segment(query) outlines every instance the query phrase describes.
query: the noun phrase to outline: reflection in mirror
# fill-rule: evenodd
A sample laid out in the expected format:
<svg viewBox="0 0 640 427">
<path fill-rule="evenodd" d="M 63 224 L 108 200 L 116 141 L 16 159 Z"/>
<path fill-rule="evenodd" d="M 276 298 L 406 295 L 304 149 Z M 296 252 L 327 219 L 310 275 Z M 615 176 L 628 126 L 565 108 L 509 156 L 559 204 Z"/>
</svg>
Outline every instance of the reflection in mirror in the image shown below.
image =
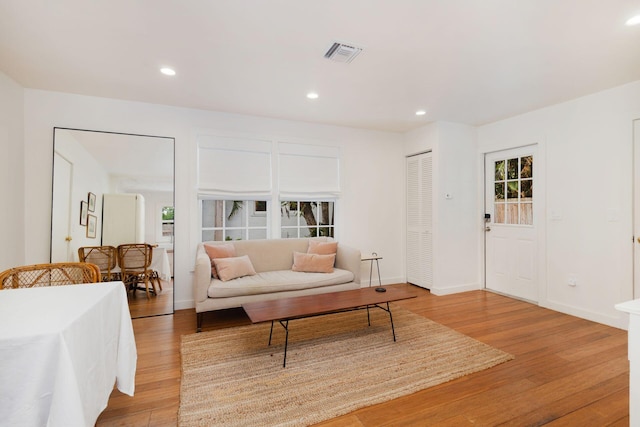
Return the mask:
<svg viewBox="0 0 640 427">
<path fill-rule="evenodd" d="M 147 243 L 153 246 L 150 269 L 159 280 L 155 286 L 156 291 L 147 296 L 144 282 L 128 290 L 129 307 L 133 318 L 173 313 L 174 307 L 173 277 L 174 165 L 174 138 L 115 133 L 98 131 L 61 128 L 54 129 L 53 197 L 52 205 L 51 262 L 79 261 L 79 249 L 100 246 L 115 246 L 133 243 Z M 118 264 L 112 273 L 118 274 L 121 268 Z M 155 288 L 149 283 L 149 289 Z"/>
</svg>

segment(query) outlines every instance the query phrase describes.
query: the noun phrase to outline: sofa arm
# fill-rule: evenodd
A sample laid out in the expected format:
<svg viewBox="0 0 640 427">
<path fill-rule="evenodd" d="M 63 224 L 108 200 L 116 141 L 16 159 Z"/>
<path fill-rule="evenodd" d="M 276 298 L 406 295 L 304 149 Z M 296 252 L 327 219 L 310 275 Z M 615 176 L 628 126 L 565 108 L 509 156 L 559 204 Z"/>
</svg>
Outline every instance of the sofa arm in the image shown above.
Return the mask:
<svg viewBox="0 0 640 427">
<path fill-rule="evenodd" d="M 341 269 L 351 271 L 354 275 L 354 282 L 360 284 L 361 260 L 361 252 L 357 249 L 340 244 L 339 243 L 336 255 L 335 267 Z"/>
<path fill-rule="evenodd" d="M 211 261 L 204 248 L 203 244 L 199 242 L 196 254 L 196 260 L 194 274 L 194 284 L 193 288 L 194 294 L 194 301 L 197 303 L 207 300 L 208 296 L 208 291 L 211 281 Z"/>
</svg>

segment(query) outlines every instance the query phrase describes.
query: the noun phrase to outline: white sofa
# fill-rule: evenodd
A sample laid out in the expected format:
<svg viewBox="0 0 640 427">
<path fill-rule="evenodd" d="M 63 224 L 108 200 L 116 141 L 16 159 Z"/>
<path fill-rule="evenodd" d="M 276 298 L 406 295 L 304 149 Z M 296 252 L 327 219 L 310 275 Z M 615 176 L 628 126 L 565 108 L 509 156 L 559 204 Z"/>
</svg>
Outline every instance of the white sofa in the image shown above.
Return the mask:
<svg viewBox="0 0 640 427">
<path fill-rule="evenodd" d="M 235 307 L 240 307 L 243 303 L 356 289 L 360 287 L 360 274 L 361 256 L 359 250 L 338 243 L 334 271 L 330 273 L 312 273 L 292 271 L 294 252 L 307 252 L 310 238 L 278 239 L 216 242 L 214 241 L 199 243 L 197 248 L 194 284 L 194 297 L 197 316 L 197 332 L 201 330 L 203 312 Z M 224 281 L 211 277 L 211 261 L 203 245 L 217 245 L 233 243 L 237 256 L 248 256 L 257 274 Z M 312 239 L 322 241 L 332 241 L 322 237 Z"/>
</svg>

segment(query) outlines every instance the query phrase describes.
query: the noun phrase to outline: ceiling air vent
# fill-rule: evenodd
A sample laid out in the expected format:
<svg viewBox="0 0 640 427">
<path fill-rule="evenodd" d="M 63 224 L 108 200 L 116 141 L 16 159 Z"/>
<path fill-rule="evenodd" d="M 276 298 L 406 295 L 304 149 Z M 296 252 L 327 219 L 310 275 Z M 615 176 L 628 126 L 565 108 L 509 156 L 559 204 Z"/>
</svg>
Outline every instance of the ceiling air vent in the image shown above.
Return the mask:
<svg viewBox="0 0 640 427">
<path fill-rule="evenodd" d="M 349 45 L 335 42 L 329 49 L 325 54 L 325 58 L 327 58 L 337 62 L 350 63 L 362 50 L 362 48 L 356 47 Z"/>
</svg>

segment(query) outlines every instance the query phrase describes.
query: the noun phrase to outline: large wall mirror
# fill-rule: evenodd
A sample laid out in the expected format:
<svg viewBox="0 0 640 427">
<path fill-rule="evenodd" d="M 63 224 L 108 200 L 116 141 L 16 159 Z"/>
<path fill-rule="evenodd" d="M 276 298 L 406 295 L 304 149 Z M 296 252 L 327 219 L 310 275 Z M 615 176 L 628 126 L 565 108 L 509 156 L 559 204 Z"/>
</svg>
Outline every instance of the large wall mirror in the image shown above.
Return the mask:
<svg viewBox="0 0 640 427">
<path fill-rule="evenodd" d="M 78 249 L 99 246 L 117 246 L 122 244 L 147 243 L 152 247 L 151 269 L 157 273 L 162 289 L 156 284 L 157 292 L 147 295 L 145 290 L 128 290 L 129 308 L 133 318 L 174 313 L 173 257 L 174 227 L 174 138 L 64 128 L 54 128 L 54 147 L 51 249 L 51 262 L 79 261 Z M 121 271 L 117 265 L 114 272 Z"/>
</svg>

